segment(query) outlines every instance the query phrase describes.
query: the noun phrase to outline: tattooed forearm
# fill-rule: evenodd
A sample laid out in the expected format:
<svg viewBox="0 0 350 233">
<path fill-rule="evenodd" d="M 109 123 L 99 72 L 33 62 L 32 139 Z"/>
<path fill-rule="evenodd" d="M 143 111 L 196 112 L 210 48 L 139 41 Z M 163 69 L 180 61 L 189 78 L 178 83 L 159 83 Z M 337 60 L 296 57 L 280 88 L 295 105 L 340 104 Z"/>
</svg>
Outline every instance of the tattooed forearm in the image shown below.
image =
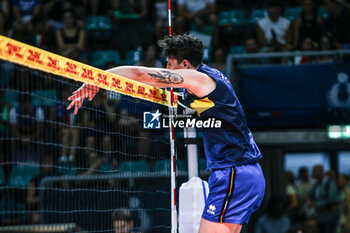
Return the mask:
<svg viewBox="0 0 350 233">
<path fill-rule="evenodd" d="M 180 84 L 184 82 L 184 80 L 182 76 L 178 74 L 170 72 L 171 71 L 165 71 L 165 70 L 160 72 L 154 73 L 148 73 L 151 77 L 152 78 L 156 80 L 161 83 L 172 84 Z"/>
</svg>

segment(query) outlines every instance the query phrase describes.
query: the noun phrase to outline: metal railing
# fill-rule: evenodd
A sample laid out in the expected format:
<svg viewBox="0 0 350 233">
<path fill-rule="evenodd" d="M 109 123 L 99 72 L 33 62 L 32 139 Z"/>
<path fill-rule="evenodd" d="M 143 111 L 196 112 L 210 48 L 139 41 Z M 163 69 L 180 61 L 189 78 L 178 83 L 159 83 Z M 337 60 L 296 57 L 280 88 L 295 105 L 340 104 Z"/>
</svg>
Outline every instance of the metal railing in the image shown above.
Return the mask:
<svg viewBox="0 0 350 233">
<path fill-rule="evenodd" d="M 235 69 L 234 62 L 242 60 L 253 59 L 257 59 L 280 58 L 292 57 L 303 56 L 308 56 L 312 57 L 323 56 L 332 56 L 337 57 L 337 60 L 342 61 L 344 56 L 346 55 L 350 55 L 350 50 L 331 50 L 327 51 L 311 51 L 303 52 L 299 51 L 291 52 L 280 52 L 262 53 L 240 54 L 232 54 L 228 55 L 226 61 L 227 61 L 226 68 L 226 74 L 228 78 L 231 78 L 234 73 Z M 255 64 L 253 65 L 249 65 L 249 67 L 253 67 L 262 66 L 262 64 Z M 265 66 L 268 64 L 263 64 Z M 289 64 L 290 65 L 295 65 L 293 64 Z M 288 65 L 288 64 L 284 64 L 284 65 Z"/>
</svg>

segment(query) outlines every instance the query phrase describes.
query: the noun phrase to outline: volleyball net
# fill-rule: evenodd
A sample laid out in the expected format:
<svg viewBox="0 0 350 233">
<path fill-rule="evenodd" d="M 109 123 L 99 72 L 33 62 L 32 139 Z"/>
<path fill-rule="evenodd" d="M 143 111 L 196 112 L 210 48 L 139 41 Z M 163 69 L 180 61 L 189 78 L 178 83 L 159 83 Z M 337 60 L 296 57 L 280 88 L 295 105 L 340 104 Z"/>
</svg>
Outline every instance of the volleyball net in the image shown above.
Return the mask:
<svg viewBox="0 0 350 233">
<path fill-rule="evenodd" d="M 0 36 L 0 70 L 1 74 L 0 91 L 0 208 L 1 232 L 113 232 L 120 213 L 125 213 L 121 218 L 130 218 L 133 230 L 137 232 L 169 232 L 171 227 L 170 155 L 169 128 L 152 127 L 152 114 L 158 111 L 164 113 L 168 111 L 171 96 L 169 92 L 127 79 L 37 48 Z M 91 102 L 86 100 L 76 116 L 73 109 L 67 110 L 70 101 L 66 99 L 84 82 L 100 87 L 100 91 Z M 184 161 L 178 160 L 178 169 L 185 170 Z M 176 94 L 173 100 L 176 105 Z"/>
</svg>

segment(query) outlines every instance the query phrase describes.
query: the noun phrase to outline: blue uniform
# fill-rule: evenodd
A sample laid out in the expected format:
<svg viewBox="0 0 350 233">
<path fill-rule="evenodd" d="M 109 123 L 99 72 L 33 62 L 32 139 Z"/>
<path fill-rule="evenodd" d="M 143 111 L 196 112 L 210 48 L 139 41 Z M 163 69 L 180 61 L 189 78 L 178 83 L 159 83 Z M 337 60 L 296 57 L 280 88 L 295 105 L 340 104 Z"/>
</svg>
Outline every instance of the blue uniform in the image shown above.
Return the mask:
<svg viewBox="0 0 350 233">
<path fill-rule="evenodd" d="M 210 221 L 246 224 L 250 216 L 260 205 L 264 195 L 265 187 L 265 180 L 259 164 L 257 162 L 262 156 L 257 146 L 247 125 L 243 110 L 230 82 L 220 71 L 209 67 L 202 63 L 198 71 L 206 74 L 215 80 L 216 84 L 215 90 L 205 97 L 197 98 L 184 90 L 184 103 L 196 111 L 201 120 L 206 120 L 212 117 L 222 122 L 221 128 L 203 128 L 203 139 L 207 163 L 207 169 L 214 170 L 209 179 L 209 185 L 210 191 L 202 217 Z"/>
</svg>

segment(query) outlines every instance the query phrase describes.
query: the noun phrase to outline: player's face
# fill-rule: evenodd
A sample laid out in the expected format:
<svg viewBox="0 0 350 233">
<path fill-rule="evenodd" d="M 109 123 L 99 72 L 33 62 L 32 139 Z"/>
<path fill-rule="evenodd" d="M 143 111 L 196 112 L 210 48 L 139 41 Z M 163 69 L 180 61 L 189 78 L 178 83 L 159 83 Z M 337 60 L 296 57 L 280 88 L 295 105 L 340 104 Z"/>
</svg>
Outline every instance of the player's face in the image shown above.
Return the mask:
<svg viewBox="0 0 350 233">
<path fill-rule="evenodd" d="M 185 61 L 180 62 L 182 63 L 178 63 L 177 59 L 173 59 L 168 57 L 167 59 L 167 63 L 166 68 L 169 69 L 173 69 L 171 70 L 178 69 L 184 69 L 185 67 L 185 63 L 184 63 Z"/>
</svg>

